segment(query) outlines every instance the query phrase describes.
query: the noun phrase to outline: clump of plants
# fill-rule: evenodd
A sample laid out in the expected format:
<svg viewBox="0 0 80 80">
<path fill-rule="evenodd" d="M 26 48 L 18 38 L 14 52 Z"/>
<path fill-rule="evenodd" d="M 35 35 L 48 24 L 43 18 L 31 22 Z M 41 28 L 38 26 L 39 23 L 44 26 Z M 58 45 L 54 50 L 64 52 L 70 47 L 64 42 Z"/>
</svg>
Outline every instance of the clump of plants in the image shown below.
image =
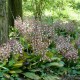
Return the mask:
<svg viewBox="0 0 80 80">
<path fill-rule="evenodd" d="M 0 47 L 0 59 L 1 61 L 6 60 L 8 60 L 9 56 L 10 58 L 11 53 L 15 54 L 19 54 L 22 55 L 23 51 L 23 47 L 17 40 L 13 39 L 11 40 L 10 40 L 6 43 L 2 44 Z"/>
<path fill-rule="evenodd" d="M 15 28 L 13 29 L 12 30 L 9 36 L 10 36 L 10 40 L 6 43 L 0 46 L 0 60 L 1 58 L 0 65 L 1 63 L 0 70 L 0 78 L 6 80 L 6 79 L 10 79 L 15 80 L 13 79 L 19 80 L 23 79 L 32 80 L 53 80 L 61 80 L 62 77 L 71 76 L 75 76 L 80 74 L 79 71 L 79 57 L 79 38 L 78 40 L 79 35 L 76 35 L 80 33 L 78 32 L 77 34 L 75 27 L 71 21 L 71 23 L 65 22 L 61 22 L 63 21 L 58 22 L 51 26 L 42 24 L 40 21 L 36 21 L 34 20 L 29 23 L 25 21 L 22 22 L 20 18 L 17 18 L 15 21 Z"/>
<path fill-rule="evenodd" d="M 45 54 L 49 45 L 50 45 L 53 40 L 54 36 L 54 31 L 53 27 L 48 26 L 46 25 L 42 25 L 40 21 L 35 21 L 37 20 L 32 21 L 31 24 L 26 24 L 28 23 L 23 21 L 23 23 L 20 18 L 19 18 L 15 20 L 15 25 L 16 27 L 24 37 L 26 40 L 27 41 L 29 41 L 32 47 L 34 53 L 37 54 L 43 54 L 41 55 L 45 56 Z M 22 22 L 22 24 L 18 24 L 21 23 Z"/>
</svg>

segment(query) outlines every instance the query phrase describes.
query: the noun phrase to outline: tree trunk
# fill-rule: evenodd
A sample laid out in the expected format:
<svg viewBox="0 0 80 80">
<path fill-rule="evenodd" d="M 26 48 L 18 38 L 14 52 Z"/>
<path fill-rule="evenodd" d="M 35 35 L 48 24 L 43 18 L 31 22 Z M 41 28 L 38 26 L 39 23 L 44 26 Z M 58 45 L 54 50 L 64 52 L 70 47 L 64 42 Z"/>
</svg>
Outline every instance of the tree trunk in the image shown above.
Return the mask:
<svg viewBox="0 0 80 80">
<path fill-rule="evenodd" d="M 6 9 L 6 0 L 0 0 L 0 44 L 2 44 L 2 43 L 7 41 L 8 39 L 8 29 L 7 22 Z"/>
<path fill-rule="evenodd" d="M 14 19 L 16 19 L 16 17 L 20 16 L 22 19 L 22 0 L 8 0 L 8 22 L 9 26 L 14 26 Z"/>
<path fill-rule="evenodd" d="M 44 0 L 34 0 L 34 5 L 33 3 L 34 9 L 34 13 L 35 19 L 41 21 L 42 13 Z"/>
</svg>

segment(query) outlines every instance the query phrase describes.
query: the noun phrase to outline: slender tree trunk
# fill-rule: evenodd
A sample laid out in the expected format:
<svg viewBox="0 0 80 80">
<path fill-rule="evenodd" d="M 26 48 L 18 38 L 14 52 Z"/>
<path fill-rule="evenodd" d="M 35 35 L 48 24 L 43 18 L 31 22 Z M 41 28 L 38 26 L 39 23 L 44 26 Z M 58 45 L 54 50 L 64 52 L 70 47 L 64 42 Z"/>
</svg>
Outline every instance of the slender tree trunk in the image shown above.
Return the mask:
<svg viewBox="0 0 80 80">
<path fill-rule="evenodd" d="M 14 19 L 16 19 L 16 17 L 20 16 L 22 19 L 22 0 L 8 0 L 8 23 L 10 26 L 14 26 Z"/>
<path fill-rule="evenodd" d="M 33 4 L 34 8 L 34 13 L 35 19 L 41 21 L 42 13 L 44 0 L 34 0 L 34 6 Z"/>
<path fill-rule="evenodd" d="M 0 44 L 2 44 L 2 43 L 7 41 L 8 37 L 8 29 L 7 22 L 6 9 L 6 0 L 0 0 Z"/>
</svg>

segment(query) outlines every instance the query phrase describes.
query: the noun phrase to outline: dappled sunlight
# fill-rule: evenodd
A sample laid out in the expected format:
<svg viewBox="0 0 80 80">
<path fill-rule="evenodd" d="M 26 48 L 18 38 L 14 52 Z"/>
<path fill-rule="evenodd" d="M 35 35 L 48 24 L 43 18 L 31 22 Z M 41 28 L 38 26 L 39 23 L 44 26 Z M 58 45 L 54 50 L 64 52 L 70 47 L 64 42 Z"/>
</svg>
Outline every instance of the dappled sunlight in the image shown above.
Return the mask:
<svg viewBox="0 0 80 80">
<path fill-rule="evenodd" d="M 80 0 L 4 0 L 0 0 L 0 80 L 79 80 L 80 78 Z"/>
<path fill-rule="evenodd" d="M 52 16 L 52 11 L 46 10 L 45 9 L 44 15 L 47 16 Z"/>
</svg>

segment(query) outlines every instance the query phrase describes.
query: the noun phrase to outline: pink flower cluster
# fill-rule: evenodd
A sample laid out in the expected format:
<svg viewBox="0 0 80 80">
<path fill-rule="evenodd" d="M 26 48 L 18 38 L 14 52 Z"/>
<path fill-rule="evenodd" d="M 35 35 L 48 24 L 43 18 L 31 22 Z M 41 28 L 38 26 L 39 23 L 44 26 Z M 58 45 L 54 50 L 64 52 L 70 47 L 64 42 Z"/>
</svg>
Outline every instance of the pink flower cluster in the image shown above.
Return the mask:
<svg viewBox="0 0 80 80">
<path fill-rule="evenodd" d="M 75 46 L 72 46 L 70 42 L 65 38 L 63 36 L 59 36 L 56 42 L 56 47 L 57 49 L 66 59 L 71 60 L 76 60 L 78 57 L 78 50 L 73 47 Z"/>
<path fill-rule="evenodd" d="M 71 21 L 69 22 L 67 21 L 57 20 L 56 23 L 55 21 L 53 25 L 55 30 L 59 30 L 57 29 L 61 30 L 65 30 L 67 32 L 74 32 L 76 27 L 75 28 L 75 24 Z"/>
<path fill-rule="evenodd" d="M 42 25 L 40 21 L 36 21 L 34 20 L 30 22 L 31 21 L 27 22 L 28 21 L 24 22 L 26 21 L 20 22 L 21 21 L 20 17 L 19 19 L 16 19 L 15 22 L 15 26 L 20 32 L 20 34 L 21 32 L 24 37 L 25 35 L 26 40 L 28 40 L 31 44 L 33 48 L 34 53 L 36 53 L 45 54 L 46 50 L 52 41 L 52 39 L 54 35 L 54 31 L 53 27 L 48 26 L 46 25 Z M 26 26 L 26 30 L 25 28 Z M 23 25 L 24 24 L 26 25 Z"/>
<path fill-rule="evenodd" d="M 57 50 L 66 58 L 70 60 L 71 59 L 77 59 L 78 55 L 78 51 L 74 48 L 68 40 L 69 40 L 69 38 L 65 38 L 62 36 L 57 36 L 54 32 L 54 30 L 59 28 L 60 29 L 64 29 L 68 32 L 73 32 L 75 28 L 74 29 L 74 24 L 72 22 L 68 23 L 70 22 L 57 21 L 56 24 L 55 22 L 53 26 L 50 26 L 42 24 L 40 21 L 35 21 L 34 19 L 32 20 L 26 20 L 22 22 L 23 21 L 19 18 L 18 17 L 15 21 L 15 27 L 20 31 L 27 41 L 31 43 L 33 50 L 34 53 L 39 53 L 43 55 L 46 53 L 48 47 L 53 40 L 55 41 Z"/>
<path fill-rule="evenodd" d="M 9 58 L 11 54 L 10 55 L 11 51 L 14 55 L 15 54 L 22 53 L 23 49 L 22 45 L 16 40 L 9 40 L 8 42 L 3 44 L 3 45 L 0 46 L 0 59 L 1 61 L 5 60 L 9 60 L 7 59 Z M 19 54 L 21 55 L 23 54 Z"/>
</svg>

